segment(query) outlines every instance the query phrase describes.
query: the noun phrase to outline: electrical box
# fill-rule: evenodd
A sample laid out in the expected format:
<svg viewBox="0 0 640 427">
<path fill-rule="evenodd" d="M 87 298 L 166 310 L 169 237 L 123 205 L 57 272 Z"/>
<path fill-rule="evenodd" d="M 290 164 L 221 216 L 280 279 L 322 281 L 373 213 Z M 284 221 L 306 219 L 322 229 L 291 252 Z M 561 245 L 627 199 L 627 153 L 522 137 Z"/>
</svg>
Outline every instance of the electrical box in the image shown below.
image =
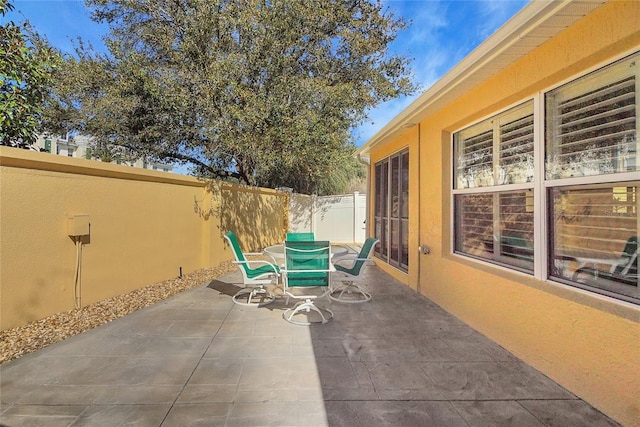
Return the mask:
<svg viewBox="0 0 640 427">
<path fill-rule="evenodd" d="M 90 226 L 89 223 L 89 214 L 79 214 L 68 217 L 68 236 L 85 236 L 90 234 L 89 231 Z"/>
</svg>

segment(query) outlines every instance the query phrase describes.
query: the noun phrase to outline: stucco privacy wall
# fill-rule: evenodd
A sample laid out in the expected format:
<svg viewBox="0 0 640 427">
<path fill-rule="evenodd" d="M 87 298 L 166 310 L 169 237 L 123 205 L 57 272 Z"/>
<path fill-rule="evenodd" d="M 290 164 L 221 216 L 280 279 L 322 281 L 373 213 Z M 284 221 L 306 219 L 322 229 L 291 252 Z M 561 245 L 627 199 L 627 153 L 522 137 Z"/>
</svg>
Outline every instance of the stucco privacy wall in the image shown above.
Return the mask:
<svg viewBox="0 0 640 427">
<path fill-rule="evenodd" d="M 451 134 L 461 128 L 533 96 L 582 73 L 640 48 L 640 1 L 613 1 L 607 3 L 506 69 L 424 120 L 412 130 L 371 150 L 371 164 L 407 146 L 412 160 L 419 158 L 419 165 L 410 164 L 410 228 L 419 230 L 419 234 L 410 233 L 409 248 L 416 248 L 421 244 L 428 244 L 432 254 L 411 257 L 409 275 L 396 272 L 405 282 L 555 380 L 611 417 L 628 426 L 640 426 L 640 311 L 638 307 L 550 282 L 539 281 L 527 276 L 452 255 L 451 240 Z M 395 270 L 378 262 L 389 271 Z"/>
<path fill-rule="evenodd" d="M 239 186 L 220 185 L 220 204 L 220 232 L 225 233 L 229 230 L 233 230 L 238 236 L 240 244 L 244 251 L 259 252 L 268 245 L 284 242 L 287 219 L 288 194 L 269 189 L 243 189 L 241 192 Z"/>
<path fill-rule="evenodd" d="M 141 287 L 179 276 L 181 266 L 184 274 L 206 267 L 214 267 L 233 256 L 223 241 L 222 234 L 232 228 L 250 244 L 265 246 L 283 239 L 270 240 L 275 235 L 283 236 L 282 222 L 264 221 L 262 215 L 273 216 L 273 190 L 259 191 L 236 186 L 206 185 L 195 178 L 22 150 L 0 147 L 0 329 L 6 329 L 62 311 L 74 309 L 74 283 L 76 260 L 76 247 L 67 230 L 67 219 L 70 215 L 89 214 L 90 236 L 84 239 L 82 255 L 82 306 Z M 230 222 L 229 214 L 252 212 L 246 223 L 241 219 Z M 262 234 L 243 236 L 258 224 Z"/>
</svg>

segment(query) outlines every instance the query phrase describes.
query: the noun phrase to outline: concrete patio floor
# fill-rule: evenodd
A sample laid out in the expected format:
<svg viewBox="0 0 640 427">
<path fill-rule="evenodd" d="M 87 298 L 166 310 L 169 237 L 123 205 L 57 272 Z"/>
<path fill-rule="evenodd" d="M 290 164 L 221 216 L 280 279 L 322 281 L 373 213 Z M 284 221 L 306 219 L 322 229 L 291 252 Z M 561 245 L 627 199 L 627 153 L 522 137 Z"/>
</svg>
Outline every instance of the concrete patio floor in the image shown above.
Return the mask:
<svg viewBox="0 0 640 427">
<path fill-rule="evenodd" d="M 256 426 L 563 426 L 616 426 L 615 422 L 442 309 L 374 267 L 368 267 L 364 284 L 374 300 L 361 304 L 326 303 L 336 314 L 330 324 L 307 327 L 291 325 L 283 320 L 284 299 L 259 309 L 234 305 L 230 299 L 242 277 L 235 273 L 8 363 L 0 366 L 1 426 Z"/>
</svg>

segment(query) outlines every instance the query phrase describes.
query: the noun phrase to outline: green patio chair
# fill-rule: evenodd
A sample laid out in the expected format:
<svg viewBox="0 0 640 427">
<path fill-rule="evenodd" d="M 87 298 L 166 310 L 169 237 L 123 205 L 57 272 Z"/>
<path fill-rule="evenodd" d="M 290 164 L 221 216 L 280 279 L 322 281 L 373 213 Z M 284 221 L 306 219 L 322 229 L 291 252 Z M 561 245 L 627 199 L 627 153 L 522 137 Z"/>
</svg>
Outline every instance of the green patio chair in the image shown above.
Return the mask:
<svg viewBox="0 0 640 427">
<path fill-rule="evenodd" d="M 324 324 L 333 318 L 333 312 L 325 307 L 315 304 L 315 300 L 326 296 L 329 292 L 331 280 L 331 247 L 329 241 L 300 242 L 292 241 L 286 241 L 284 246 L 285 262 L 282 272 L 283 282 L 283 289 L 289 304 L 289 298 L 302 299 L 283 313 L 283 318 L 290 323 L 307 326 L 316 323 Z M 327 288 L 320 294 L 317 289 L 312 293 L 310 288 Z M 306 316 L 306 320 L 299 320 Z"/>
<path fill-rule="evenodd" d="M 315 236 L 313 232 L 287 232 L 286 235 L 286 240 L 289 241 L 307 241 L 307 242 L 311 241 L 311 242 L 315 241 Z"/>
<path fill-rule="evenodd" d="M 627 240 L 619 258 L 615 259 L 606 259 L 600 260 L 596 258 L 575 258 L 581 263 L 572 276 L 572 280 L 581 283 L 590 284 L 590 280 L 606 279 L 634 286 L 638 286 L 638 257 L 640 254 L 640 248 L 638 236 L 631 236 Z M 594 267 L 598 264 L 607 264 L 611 266 L 607 272 Z M 592 267 L 585 267 L 590 264 L 594 266 Z"/>
<path fill-rule="evenodd" d="M 372 262 L 371 255 L 375 246 L 380 240 L 369 236 L 364 243 L 359 253 L 355 258 L 350 254 L 333 261 L 333 264 L 336 270 L 335 276 L 335 281 L 340 281 L 341 284 L 332 288 L 329 297 L 332 300 L 345 303 L 359 303 L 371 300 L 372 296 L 354 282 L 360 278 L 364 266 Z"/>
<path fill-rule="evenodd" d="M 276 297 L 264 286 L 270 284 L 277 284 L 280 271 L 278 266 L 267 261 L 261 260 L 247 260 L 246 256 L 264 255 L 261 253 L 243 253 L 241 249 L 236 235 L 230 231 L 224 237 L 228 242 L 234 253 L 235 259 L 234 263 L 237 264 L 243 276 L 243 283 L 245 287 L 236 293 L 233 297 L 233 302 L 240 305 L 249 306 L 260 306 L 272 303 Z"/>
</svg>

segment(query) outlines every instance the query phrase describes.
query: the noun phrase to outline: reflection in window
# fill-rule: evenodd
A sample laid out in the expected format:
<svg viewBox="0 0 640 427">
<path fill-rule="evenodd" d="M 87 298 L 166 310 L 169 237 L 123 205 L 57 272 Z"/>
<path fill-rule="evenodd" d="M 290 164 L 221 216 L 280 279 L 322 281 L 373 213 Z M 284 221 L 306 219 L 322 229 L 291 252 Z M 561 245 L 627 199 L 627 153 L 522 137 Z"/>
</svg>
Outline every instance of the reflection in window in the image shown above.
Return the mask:
<svg viewBox="0 0 640 427">
<path fill-rule="evenodd" d="M 612 209 L 612 214 L 625 216 L 632 215 L 632 216 L 636 214 L 636 204 L 637 198 L 636 187 L 613 187 L 613 193 L 614 205 Z"/>
<path fill-rule="evenodd" d="M 526 191 L 504 192 L 485 194 L 461 194 L 455 196 L 456 222 L 456 239 L 455 248 L 456 252 L 465 254 L 497 263 L 511 266 L 523 271 L 533 272 L 533 213 L 528 207 L 531 190 Z"/>
<path fill-rule="evenodd" d="M 546 174 L 548 179 L 554 179 L 626 172 L 638 170 L 637 155 L 637 118 L 636 93 L 638 66 L 636 59 L 632 57 L 567 84 L 546 94 L 546 125 L 547 147 Z"/>
<path fill-rule="evenodd" d="M 637 133 L 640 117 L 638 106 L 640 79 L 640 52 L 636 53 L 549 91 L 539 97 L 541 109 L 534 109 L 532 100 L 462 129 L 453 135 L 452 190 L 454 209 L 454 252 L 533 274 L 540 280 L 552 280 L 638 304 L 640 300 L 637 265 L 640 203 L 638 196 L 640 163 L 638 159 L 640 148 Z M 534 218 L 541 248 L 534 253 Z"/>
<path fill-rule="evenodd" d="M 552 275 L 558 278 L 568 280 L 590 288 L 595 288 L 606 293 L 611 292 L 632 297 L 639 298 L 638 285 L 638 235 L 637 196 L 638 184 L 624 187 L 572 188 L 555 188 L 550 190 L 549 201 L 552 214 L 554 232 L 551 241 L 550 258 L 553 264 Z"/>
<path fill-rule="evenodd" d="M 533 181 L 534 171 L 534 165 L 533 161 L 534 149 L 533 103 L 529 102 L 519 106 L 458 132 L 454 136 L 454 144 L 456 156 L 455 187 L 459 189 L 525 183 Z"/>
<path fill-rule="evenodd" d="M 455 252 L 513 267 L 524 272 L 533 273 L 533 213 L 534 159 L 534 120 L 533 101 L 529 101 L 462 130 L 454 134 L 455 169 L 454 173 L 455 235 Z"/>
<path fill-rule="evenodd" d="M 380 257 L 384 259 L 388 256 L 387 222 L 388 218 L 388 182 L 389 178 L 388 174 L 389 166 L 389 161 L 384 161 L 377 164 L 375 168 L 375 236 L 380 240 L 380 244 L 375 246 L 375 253 Z"/>
</svg>

